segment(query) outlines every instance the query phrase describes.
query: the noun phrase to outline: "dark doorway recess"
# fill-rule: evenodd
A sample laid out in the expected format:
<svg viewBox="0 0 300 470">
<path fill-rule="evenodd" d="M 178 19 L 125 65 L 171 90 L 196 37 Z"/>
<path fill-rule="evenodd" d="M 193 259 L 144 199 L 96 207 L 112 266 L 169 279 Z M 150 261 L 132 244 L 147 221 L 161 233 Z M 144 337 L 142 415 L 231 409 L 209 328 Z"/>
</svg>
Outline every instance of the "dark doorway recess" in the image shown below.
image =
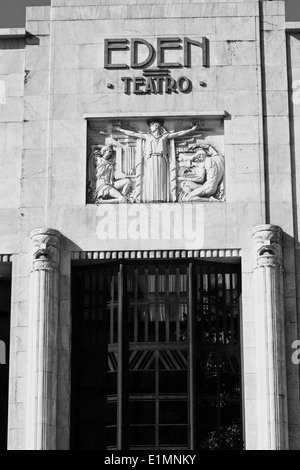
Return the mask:
<svg viewBox="0 0 300 470">
<path fill-rule="evenodd" d="M 0 279 L 0 450 L 7 450 L 7 435 L 8 413 L 8 394 L 9 372 L 9 351 L 10 329 L 10 315 L 11 293 L 11 280 L 4 280 Z"/>
<path fill-rule="evenodd" d="M 240 317 L 241 286 L 240 265 L 192 260 L 177 261 L 146 260 L 104 263 L 73 267 L 72 340 L 71 449 L 146 450 L 168 450 L 243 449 L 242 424 Z"/>
</svg>

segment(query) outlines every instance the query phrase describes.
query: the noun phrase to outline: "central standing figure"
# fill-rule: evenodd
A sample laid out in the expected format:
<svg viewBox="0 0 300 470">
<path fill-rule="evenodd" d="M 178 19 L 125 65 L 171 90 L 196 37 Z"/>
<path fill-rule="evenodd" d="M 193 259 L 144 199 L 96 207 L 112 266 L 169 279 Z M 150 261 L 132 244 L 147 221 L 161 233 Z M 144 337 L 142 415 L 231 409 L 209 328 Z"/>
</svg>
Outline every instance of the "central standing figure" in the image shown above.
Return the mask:
<svg viewBox="0 0 300 470">
<path fill-rule="evenodd" d="M 163 120 L 156 119 L 147 122 L 150 132 L 146 134 L 127 130 L 122 128 L 118 125 L 114 126 L 115 130 L 119 131 L 131 137 L 145 140 L 144 155 L 143 184 L 144 202 L 169 202 L 169 161 L 168 140 L 184 136 L 196 130 L 199 125 L 195 125 L 189 129 L 176 132 L 168 132 L 163 126 Z"/>
</svg>

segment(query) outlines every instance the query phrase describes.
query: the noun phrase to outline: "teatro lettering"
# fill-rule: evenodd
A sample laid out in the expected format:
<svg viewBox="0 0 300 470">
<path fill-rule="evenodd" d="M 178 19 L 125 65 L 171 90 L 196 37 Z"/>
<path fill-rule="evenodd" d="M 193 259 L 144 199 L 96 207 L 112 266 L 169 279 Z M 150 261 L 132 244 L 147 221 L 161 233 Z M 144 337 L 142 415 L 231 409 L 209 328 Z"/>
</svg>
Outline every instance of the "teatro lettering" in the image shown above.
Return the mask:
<svg viewBox="0 0 300 470">
<path fill-rule="evenodd" d="M 124 84 L 124 93 L 129 94 L 133 93 L 138 95 L 143 94 L 182 93 L 188 93 L 192 91 L 193 85 L 191 80 L 183 75 L 176 79 L 173 78 L 169 69 L 174 69 L 191 68 L 194 54 L 202 54 L 201 63 L 203 67 L 208 67 L 209 63 L 209 40 L 203 36 L 201 41 L 197 41 L 186 37 L 182 39 L 177 37 L 167 37 L 165 38 L 157 38 L 156 49 L 149 41 L 139 38 L 129 40 L 125 38 L 113 39 L 105 39 L 104 44 L 104 68 L 110 70 L 143 69 L 143 77 L 134 77 L 124 76 L 121 79 Z M 175 50 L 183 52 L 183 63 L 168 60 L 168 54 L 172 54 L 173 58 Z M 120 51 L 124 57 L 123 62 L 116 63 L 114 59 L 116 51 L 120 57 Z M 150 67 L 156 62 L 156 66 Z"/>
</svg>

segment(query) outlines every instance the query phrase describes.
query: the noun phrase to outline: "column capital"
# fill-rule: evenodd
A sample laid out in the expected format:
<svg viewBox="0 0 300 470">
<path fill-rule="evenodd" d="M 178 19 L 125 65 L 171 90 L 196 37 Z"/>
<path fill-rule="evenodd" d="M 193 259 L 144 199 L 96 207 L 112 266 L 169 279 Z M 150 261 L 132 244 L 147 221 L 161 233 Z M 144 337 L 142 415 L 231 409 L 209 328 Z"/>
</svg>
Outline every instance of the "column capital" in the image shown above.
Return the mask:
<svg viewBox="0 0 300 470">
<path fill-rule="evenodd" d="M 282 230 L 279 226 L 268 224 L 255 226 L 251 231 L 253 243 L 253 256 L 254 268 L 266 266 L 275 267 L 282 267 Z"/>
<path fill-rule="evenodd" d="M 38 270 L 42 269 L 47 270 L 53 270 L 57 269 L 59 261 L 59 249 L 61 234 L 57 230 L 46 228 L 42 228 L 33 230 L 30 234 L 31 242 L 32 266 L 33 270 Z"/>
</svg>

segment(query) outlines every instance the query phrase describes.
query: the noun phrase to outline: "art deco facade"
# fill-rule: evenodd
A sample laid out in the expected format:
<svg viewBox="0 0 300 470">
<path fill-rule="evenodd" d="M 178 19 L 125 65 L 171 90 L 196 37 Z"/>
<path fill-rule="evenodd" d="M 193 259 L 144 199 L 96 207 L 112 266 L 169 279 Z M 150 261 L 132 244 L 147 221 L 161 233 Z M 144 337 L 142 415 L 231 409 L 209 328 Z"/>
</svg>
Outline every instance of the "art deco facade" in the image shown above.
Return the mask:
<svg viewBox="0 0 300 470">
<path fill-rule="evenodd" d="M 147 449 L 182 450 L 221 449 L 300 449 L 299 302 L 300 283 L 299 218 L 300 84 L 300 23 L 286 23 L 284 1 L 159 0 L 52 0 L 51 7 L 28 7 L 25 28 L 0 31 L 0 449 Z"/>
</svg>

